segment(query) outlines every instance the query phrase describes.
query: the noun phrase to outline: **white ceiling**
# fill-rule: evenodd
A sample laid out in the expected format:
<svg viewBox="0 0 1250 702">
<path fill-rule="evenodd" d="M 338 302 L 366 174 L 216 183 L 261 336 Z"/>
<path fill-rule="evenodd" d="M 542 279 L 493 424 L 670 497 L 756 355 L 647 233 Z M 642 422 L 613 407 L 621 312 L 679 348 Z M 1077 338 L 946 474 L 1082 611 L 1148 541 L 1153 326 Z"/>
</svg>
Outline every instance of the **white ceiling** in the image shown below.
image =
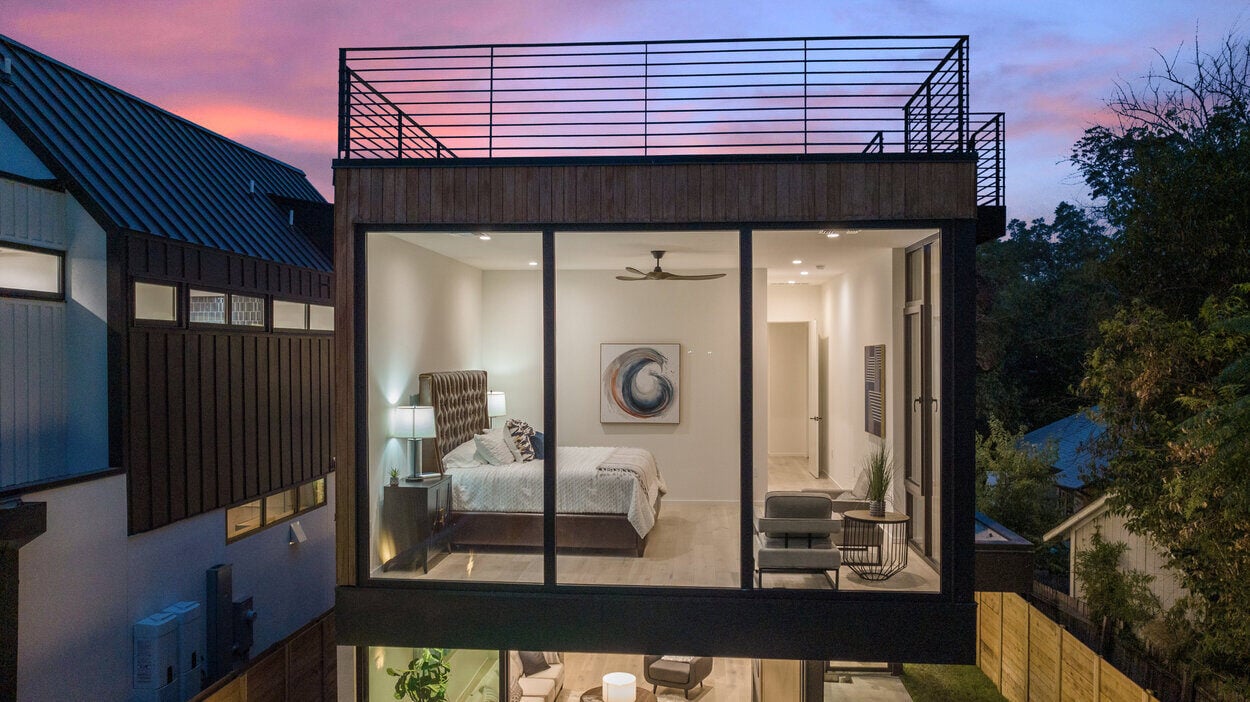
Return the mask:
<svg viewBox="0 0 1250 702">
<path fill-rule="evenodd" d="M 557 232 L 555 241 L 557 269 L 620 271 L 628 265 L 647 272 L 655 265 L 650 250 L 665 250 L 662 268 L 675 273 L 721 271 L 738 267 L 738 231 L 701 231 Z M 935 229 L 838 229 L 838 238 L 828 238 L 822 230 L 755 230 L 753 240 L 753 265 L 768 268 L 769 283 L 819 284 L 858 265 L 870 252 L 907 246 L 937 233 Z M 483 270 L 534 270 L 529 261 L 541 263 L 541 232 L 493 232 L 489 241 L 482 241 L 473 232 L 378 232 L 374 234 L 387 234 Z"/>
</svg>

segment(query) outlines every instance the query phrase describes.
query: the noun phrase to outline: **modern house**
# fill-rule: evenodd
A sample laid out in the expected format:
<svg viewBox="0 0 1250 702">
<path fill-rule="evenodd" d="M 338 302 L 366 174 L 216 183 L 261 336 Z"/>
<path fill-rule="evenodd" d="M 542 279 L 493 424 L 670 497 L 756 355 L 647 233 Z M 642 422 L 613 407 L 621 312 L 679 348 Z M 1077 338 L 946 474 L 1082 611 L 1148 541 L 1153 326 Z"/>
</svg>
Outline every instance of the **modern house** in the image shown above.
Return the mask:
<svg viewBox="0 0 1250 702">
<path fill-rule="evenodd" d="M 200 644 L 199 666 L 147 668 L 161 699 L 179 699 L 253 653 L 261 652 L 323 615 L 332 605 L 334 288 L 329 245 L 330 207 L 299 170 L 187 121 L 0 35 L 0 699 L 126 700 L 136 694 L 141 647 L 132 644 L 134 624 L 179 602 L 194 602 L 208 625 L 206 637 L 225 649 L 222 655 Z M 329 660 L 314 656 L 303 669 L 326 670 L 329 677 L 308 677 L 300 699 L 331 699 L 335 694 L 332 630 L 315 629 L 310 636 L 326 640 Z M 230 641 L 212 638 L 230 618 L 234 599 L 250 596 L 253 619 L 250 643 L 240 623 Z M 205 595 L 210 569 L 223 589 L 222 609 Z"/>
<path fill-rule="evenodd" d="M 969 663 L 975 655 L 973 441 L 973 256 L 976 243 L 1001 235 L 1003 224 L 1003 116 L 970 111 L 968 37 L 926 36 L 342 49 L 340 65 L 339 153 L 335 165 L 335 415 L 339 465 L 336 620 L 340 644 L 356 647 L 353 673 L 361 700 L 391 699 L 395 676 L 422 647 L 447 648 L 455 699 L 574 699 L 614 670 L 672 693 L 710 683 L 714 699 L 820 699 L 820 674 L 829 659 Z M 885 517 L 864 513 L 864 462 L 875 453 L 889 458 Z"/>
</svg>

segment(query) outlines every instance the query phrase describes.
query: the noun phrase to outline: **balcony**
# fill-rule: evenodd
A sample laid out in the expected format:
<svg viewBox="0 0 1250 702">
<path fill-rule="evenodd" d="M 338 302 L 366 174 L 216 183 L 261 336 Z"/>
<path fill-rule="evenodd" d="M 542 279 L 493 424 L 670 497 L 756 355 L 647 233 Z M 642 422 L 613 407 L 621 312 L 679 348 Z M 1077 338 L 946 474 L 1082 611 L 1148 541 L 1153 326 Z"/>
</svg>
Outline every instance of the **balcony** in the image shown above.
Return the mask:
<svg viewBox="0 0 1250 702">
<path fill-rule="evenodd" d="M 483 45 L 341 49 L 338 159 L 355 166 L 369 160 L 598 158 L 607 159 L 736 156 L 776 157 L 976 154 L 978 206 L 1003 206 L 1003 115 L 970 112 L 968 93 L 969 48 L 967 36 L 916 37 L 832 37 L 600 43 Z"/>
</svg>

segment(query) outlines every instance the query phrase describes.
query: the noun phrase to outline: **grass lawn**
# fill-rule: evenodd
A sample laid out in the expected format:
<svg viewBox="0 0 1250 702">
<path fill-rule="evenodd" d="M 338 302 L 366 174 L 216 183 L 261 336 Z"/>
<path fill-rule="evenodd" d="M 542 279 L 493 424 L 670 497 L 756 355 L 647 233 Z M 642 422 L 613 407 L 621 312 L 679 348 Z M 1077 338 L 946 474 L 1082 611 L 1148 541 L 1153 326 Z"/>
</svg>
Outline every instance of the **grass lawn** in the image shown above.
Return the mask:
<svg viewBox="0 0 1250 702">
<path fill-rule="evenodd" d="M 914 702 L 945 702 L 953 700 L 964 702 L 1004 702 L 1005 698 L 1001 695 L 990 680 L 974 665 L 918 665 L 908 664 L 903 666 L 903 673 L 901 680 Z"/>
</svg>

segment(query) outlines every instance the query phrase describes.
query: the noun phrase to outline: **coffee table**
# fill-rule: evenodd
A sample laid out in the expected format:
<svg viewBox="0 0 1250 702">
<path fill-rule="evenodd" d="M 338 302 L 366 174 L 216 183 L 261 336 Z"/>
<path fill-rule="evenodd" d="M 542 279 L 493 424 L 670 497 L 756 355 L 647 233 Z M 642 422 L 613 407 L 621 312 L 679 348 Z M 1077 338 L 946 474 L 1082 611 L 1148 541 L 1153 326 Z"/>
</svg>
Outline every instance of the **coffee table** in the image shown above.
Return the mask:
<svg viewBox="0 0 1250 702">
<path fill-rule="evenodd" d="M 603 691 L 602 686 L 597 686 L 587 690 L 579 698 L 580 702 L 603 702 Z M 636 688 L 635 702 L 657 702 L 656 696 L 651 692 L 643 688 Z"/>
</svg>

